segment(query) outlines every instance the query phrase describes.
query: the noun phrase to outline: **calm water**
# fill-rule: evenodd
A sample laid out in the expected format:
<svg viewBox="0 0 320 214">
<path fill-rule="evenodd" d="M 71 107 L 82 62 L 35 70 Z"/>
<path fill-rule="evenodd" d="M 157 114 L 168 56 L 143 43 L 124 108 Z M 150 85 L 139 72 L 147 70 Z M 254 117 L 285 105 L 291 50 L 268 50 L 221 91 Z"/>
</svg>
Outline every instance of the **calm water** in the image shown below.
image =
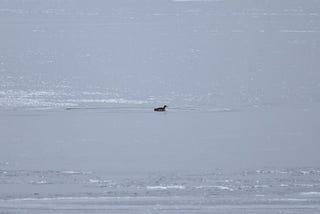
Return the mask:
<svg viewBox="0 0 320 214">
<path fill-rule="evenodd" d="M 52 0 L 46 1 L 0 0 L 0 213 L 242 213 L 320 213 L 319 129 L 320 85 L 319 61 L 320 41 L 320 5 L 318 1 L 295 0 L 271 1 L 178 0 L 172 1 L 98 1 Z M 170 107 L 166 113 L 156 113 L 151 109 L 166 104 Z"/>
</svg>

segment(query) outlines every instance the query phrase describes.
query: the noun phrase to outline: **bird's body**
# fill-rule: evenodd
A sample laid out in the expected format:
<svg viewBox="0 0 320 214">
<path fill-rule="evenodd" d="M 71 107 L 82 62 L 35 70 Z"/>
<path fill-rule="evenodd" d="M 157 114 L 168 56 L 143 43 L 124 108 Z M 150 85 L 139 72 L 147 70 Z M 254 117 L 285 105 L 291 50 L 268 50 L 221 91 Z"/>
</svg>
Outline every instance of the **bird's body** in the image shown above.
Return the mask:
<svg viewBox="0 0 320 214">
<path fill-rule="evenodd" d="M 159 107 L 154 109 L 154 111 L 162 112 L 166 111 L 166 109 L 167 105 L 162 106 L 164 107 Z"/>
</svg>

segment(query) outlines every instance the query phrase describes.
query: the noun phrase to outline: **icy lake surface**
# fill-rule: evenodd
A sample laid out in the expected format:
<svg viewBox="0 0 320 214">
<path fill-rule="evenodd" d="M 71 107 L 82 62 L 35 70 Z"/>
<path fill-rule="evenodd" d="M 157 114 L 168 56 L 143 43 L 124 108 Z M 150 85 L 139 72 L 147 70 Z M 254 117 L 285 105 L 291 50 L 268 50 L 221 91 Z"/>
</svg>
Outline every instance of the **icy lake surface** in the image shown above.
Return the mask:
<svg viewBox="0 0 320 214">
<path fill-rule="evenodd" d="M 179 0 L 155 1 L 135 0 L 121 1 L 47 0 L 0 0 L 0 213 L 213 213 L 320 213 L 320 34 L 320 3 L 316 0 Z M 165 104 L 169 106 L 167 112 L 155 113 L 152 109 Z"/>
</svg>

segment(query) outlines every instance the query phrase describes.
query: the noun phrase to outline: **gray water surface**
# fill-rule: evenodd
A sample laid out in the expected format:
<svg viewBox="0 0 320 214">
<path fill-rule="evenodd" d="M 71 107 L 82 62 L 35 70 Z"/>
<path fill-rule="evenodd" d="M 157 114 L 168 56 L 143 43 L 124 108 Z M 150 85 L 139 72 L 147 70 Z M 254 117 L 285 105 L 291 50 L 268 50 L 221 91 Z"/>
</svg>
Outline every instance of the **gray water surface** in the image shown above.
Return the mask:
<svg viewBox="0 0 320 214">
<path fill-rule="evenodd" d="M 242 0 L 188 0 L 156 1 L 134 0 L 123 1 L 81 0 L 0 0 L 0 213 L 234 213 L 319 213 L 320 185 L 319 167 L 320 87 L 320 3 L 315 0 Z M 153 107 L 169 105 L 167 112 L 153 112 Z"/>
</svg>

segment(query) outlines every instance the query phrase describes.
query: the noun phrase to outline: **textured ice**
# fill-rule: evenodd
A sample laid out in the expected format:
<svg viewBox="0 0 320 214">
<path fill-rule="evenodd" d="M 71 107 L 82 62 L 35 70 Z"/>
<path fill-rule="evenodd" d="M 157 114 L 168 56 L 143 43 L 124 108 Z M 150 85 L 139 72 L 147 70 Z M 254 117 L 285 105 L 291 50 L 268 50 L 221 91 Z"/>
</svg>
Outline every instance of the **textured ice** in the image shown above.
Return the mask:
<svg viewBox="0 0 320 214">
<path fill-rule="evenodd" d="M 278 169 L 273 169 L 271 173 L 260 173 L 254 170 L 233 172 L 227 172 L 219 170 L 204 174 L 167 173 L 155 174 L 145 174 L 137 176 L 128 176 L 124 175 L 113 177 L 113 185 L 98 185 L 110 180 L 110 175 L 98 173 L 65 173 L 65 171 L 30 171 L 14 170 L 0 171 L 0 184 L 2 188 L 6 184 L 20 184 L 18 188 L 13 192 L 2 189 L 0 196 L 0 210 L 4 212 L 13 209 L 27 212 L 49 210 L 54 213 L 69 213 L 67 207 L 73 210 L 90 212 L 94 211 L 103 212 L 112 210 L 118 212 L 126 210 L 134 212 L 157 208 L 160 213 L 168 211 L 175 212 L 181 211 L 194 213 L 211 212 L 219 212 L 223 207 L 227 213 L 236 213 L 243 209 L 250 213 L 264 213 L 272 209 L 283 212 L 295 213 L 295 210 L 304 210 L 304 213 L 317 213 L 320 209 L 320 193 L 311 190 L 319 189 L 319 174 L 298 174 L 300 168 L 289 168 L 280 170 L 292 173 L 277 173 Z M 48 182 L 36 182 L 41 188 L 31 188 L 29 193 L 24 190 L 34 187 L 35 183 L 28 181 L 31 177 L 33 182 L 36 177 L 48 180 Z M 313 185 L 313 187 L 306 186 L 300 187 L 293 185 L 302 181 Z M 285 192 L 280 185 L 283 180 L 288 181 Z M 261 186 L 267 187 L 263 189 L 256 188 L 257 178 Z M 313 167 L 312 171 L 319 170 Z M 71 187 L 72 191 L 68 191 Z"/>
<path fill-rule="evenodd" d="M 318 196 L 316 195 L 320 196 L 320 192 L 302 192 L 301 195 L 306 195 L 306 196 L 308 195 L 313 196 L 311 195 Z"/>
<path fill-rule="evenodd" d="M 176 189 L 185 189 L 185 186 L 177 185 L 169 185 L 167 186 L 147 186 L 146 188 L 150 190 L 161 190 Z"/>
</svg>

